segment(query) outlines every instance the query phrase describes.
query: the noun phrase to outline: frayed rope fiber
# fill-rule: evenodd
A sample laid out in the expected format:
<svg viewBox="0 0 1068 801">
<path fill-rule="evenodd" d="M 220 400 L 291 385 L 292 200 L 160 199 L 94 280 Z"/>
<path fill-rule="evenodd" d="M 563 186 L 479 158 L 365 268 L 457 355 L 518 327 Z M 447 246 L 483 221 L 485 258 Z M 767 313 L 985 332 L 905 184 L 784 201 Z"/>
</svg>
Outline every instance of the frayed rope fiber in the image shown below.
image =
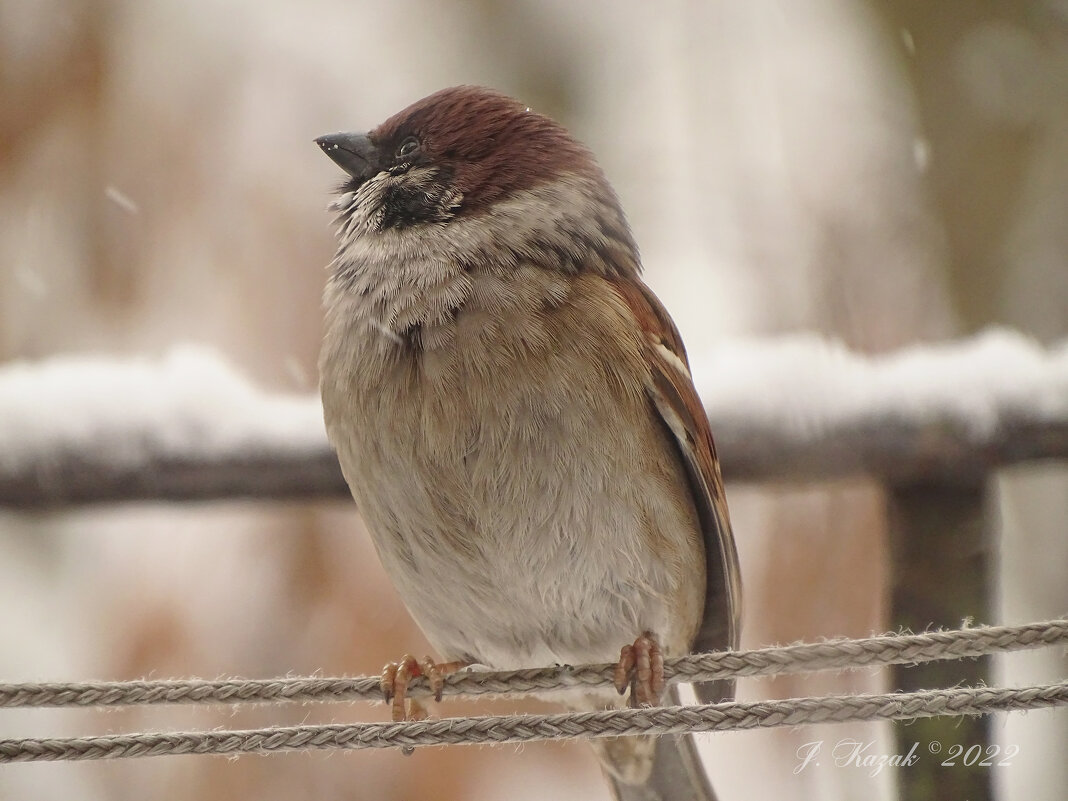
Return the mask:
<svg viewBox="0 0 1068 801">
<path fill-rule="evenodd" d="M 724 731 L 833 722 L 912 719 L 945 715 L 979 715 L 994 712 L 1068 705 L 1068 682 L 1020 689 L 964 688 L 897 694 L 815 697 L 760 702 L 612 710 L 588 713 L 451 718 L 427 721 L 304 726 L 238 731 L 142 734 L 58 739 L 0 740 L 0 762 L 113 759 L 178 754 L 260 754 L 300 750 L 341 750 L 457 744 L 498 744 L 581 738 Z"/>
<path fill-rule="evenodd" d="M 112 759 L 173 754 L 236 754 L 463 744 L 510 743 L 579 738 L 723 731 L 833 722 L 912 719 L 945 715 L 973 715 L 1068 705 L 1068 682 L 1014 689 L 968 687 L 895 694 L 815 697 L 756 702 L 609 710 L 589 713 L 464 717 L 396 723 L 360 723 L 267 728 L 258 730 L 129 734 L 76 738 L 0 739 L 0 762 Z M 692 655 L 666 661 L 665 674 L 669 681 L 695 681 L 954 659 L 1068 643 L 1068 618 L 1011 627 L 987 627 L 838 641 L 745 651 Z M 182 681 L 25 684 L 0 684 L 0 707 L 106 706 L 140 704 L 381 700 L 378 677 L 348 679 L 291 678 L 274 680 Z M 445 677 L 448 694 L 509 694 L 610 685 L 612 664 L 501 672 L 468 671 Z M 411 684 L 411 695 L 425 695 L 429 690 L 424 681 Z"/>
<path fill-rule="evenodd" d="M 689 682 L 914 663 L 982 656 L 991 653 L 1038 648 L 1068 642 L 1068 618 L 1015 626 L 987 627 L 823 642 L 743 651 L 696 654 L 665 660 L 665 678 L 670 682 Z M 379 677 L 331 678 L 297 677 L 261 680 L 234 679 L 215 681 L 189 680 L 59 683 L 0 683 L 0 707 L 54 707 L 168 704 L 223 704 L 383 700 Z M 463 671 L 445 676 L 444 695 L 510 695 L 612 685 L 614 664 L 562 666 L 511 671 Z M 408 689 L 409 697 L 426 697 L 431 693 L 425 679 L 414 679 Z"/>
</svg>

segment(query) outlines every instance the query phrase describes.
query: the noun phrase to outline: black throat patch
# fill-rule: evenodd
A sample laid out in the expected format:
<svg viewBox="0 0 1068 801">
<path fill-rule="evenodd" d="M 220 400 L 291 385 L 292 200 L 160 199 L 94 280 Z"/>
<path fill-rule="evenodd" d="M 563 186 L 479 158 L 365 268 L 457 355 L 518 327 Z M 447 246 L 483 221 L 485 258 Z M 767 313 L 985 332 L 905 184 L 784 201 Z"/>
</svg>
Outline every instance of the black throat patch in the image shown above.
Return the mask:
<svg viewBox="0 0 1068 801">
<path fill-rule="evenodd" d="M 451 186 L 450 176 L 447 171 L 441 170 L 429 181 L 404 181 L 391 188 L 383 200 L 378 226 L 379 230 L 394 228 L 401 228 L 430 223 L 446 223 L 455 216 L 461 197 Z"/>
</svg>

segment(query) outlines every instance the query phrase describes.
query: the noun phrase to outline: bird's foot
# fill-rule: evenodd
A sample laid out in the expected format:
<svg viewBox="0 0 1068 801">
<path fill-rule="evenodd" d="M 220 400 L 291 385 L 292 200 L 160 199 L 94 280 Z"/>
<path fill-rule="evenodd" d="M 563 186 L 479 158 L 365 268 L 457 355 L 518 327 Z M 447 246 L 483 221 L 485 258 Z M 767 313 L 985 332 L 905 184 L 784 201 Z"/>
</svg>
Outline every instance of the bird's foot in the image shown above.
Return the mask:
<svg viewBox="0 0 1068 801">
<path fill-rule="evenodd" d="M 407 698 L 408 687 L 412 679 L 422 676 L 426 678 L 436 701 L 441 701 L 445 676 L 468 665 L 464 662 L 437 663 L 427 655 L 422 661 L 407 653 L 399 662 L 392 662 L 385 665 L 382 672 L 380 685 L 387 703 L 391 705 L 391 716 L 395 722 L 426 719 L 428 715 L 424 707 L 416 700 Z M 405 753 L 411 753 L 412 748 L 405 748 Z"/>
<path fill-rule="evenodd" d="M 659 705 L 665 687 L 663 654 L 654 634 L 644 631 L 633 643 L 623 647 L 614 674 L 614 686 L 622 696 L 630 686 L 629 706 L 636 708 Z"/>
</svg>

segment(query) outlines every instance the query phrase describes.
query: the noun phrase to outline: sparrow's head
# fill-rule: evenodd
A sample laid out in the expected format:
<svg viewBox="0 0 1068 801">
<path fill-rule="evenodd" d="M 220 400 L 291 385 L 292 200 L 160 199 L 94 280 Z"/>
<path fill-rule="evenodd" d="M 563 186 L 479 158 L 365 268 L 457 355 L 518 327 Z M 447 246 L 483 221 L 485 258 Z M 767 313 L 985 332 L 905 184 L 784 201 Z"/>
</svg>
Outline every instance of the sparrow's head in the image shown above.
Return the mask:
<svg viewBox="0 0 1068 801">
<path fill-rule="evenodd" d="M 332 208 L 339 213 L 340 259 L 346 250 L 361 251 L 373 241 L 408 252 L 427 247 L 470 268 L 487 258 L 495 263 L 546 262 L 571 272 L 586 267 L 607 272 L 632 272 L 638 270 L 635 245 L 617 200 L 591 153 L 560 125 L 515 100 L 488 89 L 464 86 L 443 89 L 409 106 L 368 133 L 339 133 L 318 137 L 317 144 L 348 175 Z"/>
</svg>

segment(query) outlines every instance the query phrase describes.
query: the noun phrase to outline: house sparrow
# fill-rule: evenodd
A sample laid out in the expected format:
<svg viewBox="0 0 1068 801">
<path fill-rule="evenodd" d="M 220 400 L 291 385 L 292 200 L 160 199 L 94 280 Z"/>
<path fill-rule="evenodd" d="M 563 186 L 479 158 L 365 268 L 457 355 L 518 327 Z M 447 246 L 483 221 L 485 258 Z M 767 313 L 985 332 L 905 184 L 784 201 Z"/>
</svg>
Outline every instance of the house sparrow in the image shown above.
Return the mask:
<svg viewBox="0 0 1068 801">
<path fill-rule="evenodd" d="M 451 665 L 478 664 L 499 669 L 618 661 L 617 686 L 636 704 L 659 704 L 663 690 L 662 657 L 738 646 L 740 575 L 716 453 L 677 328 L 641 279 L 638 251 L 618 200 L 590 152 L 556 122 L 493 90 L 463 86 L 442 90 L 406 108 L 367 134 L 331 134 L 315 141 L 348 175 L 334 203 L 339 244 L 325 291 L 325 334 L 320 360 L 321 389 L 327 433 L 386 570 L 430 642 Z M 689 737 L 594 739 L 594 744 L 620 799 L 708 798 Z M 437 681 L 441 668 L 407 658 L 386 672 L 390 692 L 421 670 Z M 603 708 L 620 702 L 610 691 L 566 700 L 575 709 Z M 733 686 L 717 681 L 696 688 L 704 701 L 730 698 Z"/>
</svg>

